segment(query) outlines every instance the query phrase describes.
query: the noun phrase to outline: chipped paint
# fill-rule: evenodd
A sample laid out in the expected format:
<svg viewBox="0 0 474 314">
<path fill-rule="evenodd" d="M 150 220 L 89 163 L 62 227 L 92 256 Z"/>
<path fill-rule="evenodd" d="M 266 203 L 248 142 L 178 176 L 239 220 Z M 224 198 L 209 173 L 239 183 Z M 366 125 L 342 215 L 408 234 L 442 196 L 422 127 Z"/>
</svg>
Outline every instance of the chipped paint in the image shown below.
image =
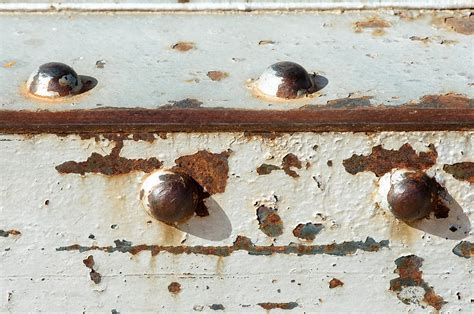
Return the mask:
<svg viewBox="0 0 474 314">
<path fill-rule="evenodd" d="M 294 178 L 298 178 L 299 174 L 291 168 L 302 169 L 302 163 L 294 153 L 289 153 L 284 156 L 282 160 L 281 167 L 274 165 L 265 163 L 259 166 L 256 170 L 259 175 L 265 175 L 269 174 L 273 171 L 278 170 L 282 170 L 288 175 Z M 308 162 L 305 167 L 308 168 L 310 164 Z"/>
<path fill-rule="evenodd" d="M 466 241 L 462 241 L 454 247 L 452 251 L 455 255 L 466 258 L 469 258 L 474 257 L 474 245 L 472 242 Z"/>
<path fill-rule="evenodd" d="M 304 224 L 301 223 L 296 226 L 293 231 L 293 235 L 298 238 L 311 241 L 315 239 L 316 235 L 321 232 L 321 231 L 324 227 L 322 224 L 316 223 L 306 222 L 308 223 Z"/>
<path fill-rule="evenodd" d="M 417 154 L 410 144 L 406 143 L 397 150 L 388 150 L 383 148 L 382 145 L 378 145 L 372 148 L 371 154 L 366 156 L 353 154 L 350 158 L 343 160 L 343 165 L 347 172 L 354 175 L 360 172 L 369 171 L 374 173 L 378 178 L 386 173 L 387 173 L 396 168 L 402 168 L 420 170 L 424 170 L 429 168 L 435 164 L 438 156 L 437 152 L 433 144 L 428 145 L 428 151 Z"/>
<path fill-rule="evenodd" d="M 297 302 L 278 303 L 266 302 L 264 303 L 258 303 L 259 306 L 268 311 L 273 309 L 290 310 L 291 310 L 299 306 Z"/>
<path fill-rule="evenodd" d="M 120 252 L 135 255 L 143 251 L 150 251 L 153 257 L 162 252 L 166 252 L 175 255 L 186 254 L 209 255 L 225 257 L 237 251 L 245 251 L 252 255 L 294 254 L 299 256 L 306 255 L 317 255 L 324 254 L 329 255 L 344 256 L 353 255 L 359 250 L 369 252 L 377 252 L 383 248 L 388 248 L 389 244 L 389 240 L 383 240 L 378 242 L 368 236 L 365 241 L 347 241 L 340 243 L 335 243 L 324 245 L 301 245 L 292 243 L 285 246 L 277 246 L 273 245 L 267 246 L 261 246 L 253 244 L 250 239 L 244 236 L 238 236 L 232 246 L 181 246 L 143 245 L 132 245 L 132 242 L 124 240 L 114 240 L 115 246 L 89 246 L 73 245 L 56 248 L 56 251 L 77 251 L 81 252 L 94 251 L 101 251 L 109 253 Z"/>
<path fill-rule="evenodd" d="M 334 278 L 330 280 L 329 284 L 329 288 L 332 289 L 336 288 L 337 287 L 341 287 L 345 284 L 342 281 L 336 278 Z"/>
<path fill-rule="evenodd" d="M 11 229 L 6 231 L 4 230 L 0 230 L 0 237 L 5 237 L 21 235 L 21 232 L 17 230 L 13 229 Z"/>
<path fill-rule="evenodd" d="M 444 20 L 445 24 L 456 32 L 466 35 L 474 35 L 474 15 L 471 14 L 467 16 L 457 17 L 449 17 Z"/>
<path fill-rule="evenodd" d="M 276 170 L 280 170 L 282 169 L 278 166 L 270 164 L 266 164 L 264 163 L 256 169 L 256 170 L 259 175 L 266 175 L 271 173 L 272 171 Z"/>
<path fill-rule="evenodd" d="M 407 256 L 403 256 L 394 261 L 397 267 L 393 272 L 398 274 L 400 278 L 392 279 L 390 282 L 390 290 L 396 292 L 399 299 L 405 304 L 416 303 L 422 301 L 432 306 L 437 310 L 440 310 L 445 303 L 442 297 L 436 294 L 431 286 L 423 280 L 422 276 L 423 272 L 419 269 L 422 265 L 423 259 L 414 255 L 409 255 Z M 424 292 L 421 300 L 418 300 L 416 295 L 408 297 L 403 297 L 403 291 L 411 287 L 418 287 L 422 288 Z"/>
<path fill-rule="evenodd" d="M 220 81 L 228 77 L 229 75 L 229 73 L 221 71 L 209 71 L 208 73 L 207 71 L 207 76 L 213 81 Z"/>
<path fill-rule="evenodd" d="M 452 165 L 446 164 L 443 166 L 443 170 L 451 174 L 455 179 L 460 180 L 466 181 L 472 184 L 474 184 L 474 162 L 459 162 L 461 163 L 450 164 Z"/>
<path fill-rule="evenodd" d="M 102 275 L 95 270 L 94 267 L 95 263 L 94 259 L 92 255 L 90 255 L 85 259 L 83 261 L 84 265 L 88 268 L 90 269 L 90 274 L 89 272 L 90 278 L 95 284 L 99 284 L 100 283 L 102 279 Z"/>
<path fill-rule="evenodd" d="M 270 237 L 277 237 L 283 234 L 283 222 L 277 212 L 277 209 L 272 208 L 262 205 L 257 208 L 256 212 L 260 230 L 265 234 Z"/>
</svg>

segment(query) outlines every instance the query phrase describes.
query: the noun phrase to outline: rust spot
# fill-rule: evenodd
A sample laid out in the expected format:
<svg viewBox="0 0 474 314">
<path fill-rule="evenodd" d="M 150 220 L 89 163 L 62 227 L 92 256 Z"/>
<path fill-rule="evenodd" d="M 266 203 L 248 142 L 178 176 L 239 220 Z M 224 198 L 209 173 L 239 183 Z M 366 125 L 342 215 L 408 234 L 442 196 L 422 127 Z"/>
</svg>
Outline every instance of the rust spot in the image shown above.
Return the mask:
<svg viewBox="0 0 474 314">
<path fill-rule="evenodd" d="M 258 303 L 259 306 L 266 310 L 278 309 L 285 310 L 290 310 L 295 308 L 299 306 L 298 303 L 294 302 L 282 303 L 276 303 L 266 302 L 264 303 Z"/>
<path fill-rule="evenodd" d="M 387 173 L 396 168 L 402 168 L 418 170 L 424 170 L 434 165 L 437 158 L 437 152 L 433 144 L 429 144 L 429 152 L 420 152 L 418 155 L 413 148 L 407 143 L 406 143 L 397 150 L 386 150 L 380 145 L 373 147 L 370 155 L 366 156 L 353 154 L 349 159 L 343 160 L 343 164 L 347 172 L 354 175 L 360 172 L 367 171 L 371 171 L 378 177 L 382 176 Z"/>
<path fill-rule="evenodd" d="M 462 163 L 457 163 L 450 165 L 446 164 L 443 166 L 443 170 L 451 174 L 452 176 L 458 180 L 462 180 L 467 181 L 472 184 L 474 183 L 474 162 L 460 162 Z"/>
<path fill-rule="evenodd" d="M 271 40 L 260 40 L 258 43 L 258 45 L 268 45 L 275 44 L 275 42 Z"/>
<path fill-rule="evenodd" d="M 171 48 L 178 51 L 182 52 L 186 52 L 190 50 L 195 49 L 195 44 L 192 42 L 179 42 L 177 43 L 172 45 Z"/>
<path fill-rule="evenodd" d="M 258 207 L 256 212 L 260 230 L 268 236 L 271 237 L 275 237 L 280 236 L 283 232 L 283 223 L 280 217 L 277 213 L 277 209 L 270 208 L 263 205 Z"/>
<path fill-rule="evenodd" d="M 292 243 L 285 246 L 258 246 L 253 244 L 250 239 L 244 236 L 238 236 L 232 246 L 178 246 L 144 245 L 146 244 L 132 246 L 132 242 L 124 240 L 114 240 L 115 246 L 83 246 L 76 244 L 64 247 L 57 248 L 56 251 L 77 251 L 81 252 L 94 251 L 101 251 L 109 253 L 120 252 L 135 255 L 143 251 L 150 251 L 153 257 L 161 252 L 167 252 L 174 255 L 189 254 L 221 256 L 223 257 L 231 255 L 234 251 L 246 251 L 250 255 L 294 254 L 299 256 L 306 255 L 317 255 L 324 254 L 342 256 L 353 255 L 359 250 L 370 252 L 377 252 L 383 248 L 387 248 L 389 244 L 389 240 L 383 240 L 379 242 L 369 237 L 364 241 L 348 241 L 340 243 L 334 243 L 327 245 L 303 245 Z"/>
<path fill-rule="evenodd" d="M 411 298 L 405 298 L 400 294 L 404 288 L 413 287 L 421 287 L 424 291 L 423 301 L 435 308 L 436 310 L 440 310 L 442 306 L 446 303 L 441 296 L 435 294 L 433 287 L 429 286 L 422 278 L 422 272 L 420 268 L 422 265 L 423 259 L 414 255 L 410 255 L 406 256 L 403 256 L 394 261 L 397 267 L 393 272 L 398 274 L 399 278 L 392 279 L 390 282 L 390 286 L 389 290 L 396 292 L 399 299 L 405 304 L 418 303 L 418 300 L 414 300 Z"/>
<path fill-rule="evenodd" d="M 13 67 L 16 63 L 16 61 L 10 61 L 3 64 L 4 69 L 5 68 L 9 68 Z"/>
<path fill-rule="evenodd" d="M 153 143 L 155 139 L 155 137 L 153 133 L 136 133 L 132 134 L 132 139 L 135 141 L 145 141 L 151 143 Z"/>
<path fill-rule="evenodd" d="M 473 35 L 474 33 L 474 15 L 470 14 L 472 15 L 460 17 L 449 17 L 444 20 L 445 24 L 456 32 L 467 35 Z"/>
<path fill-rule="evenodd" d="M 454 247 L 452 251 L 455 255 L 466 258 L 469 258 L 474 257 L 474 244 L 471 242 L 466 241 L 462 241 Z"/>
<path fill-rule="evenodd" d="M 181 285 L 177 282 L 173 282 L 168 285 L 168 291 L 173 294 L 177 294 L 181 292 Z"/>
<path fill-rule="evenodd" d="M 83 261 L 84 265 L 91 270 L 90 273 L 90 278 L 95 284 L 99 284 L 101 281 L 101 274 L 94 270 L 93 265 L 94 267 L 95 263 L 94 259 L 92 255 L 90 255 L 85 259 Z"/>
<path fill-rule="evenodd" d="M 226 72 L 218 71 L 209 71 L 207 74 L 208 77 L 213 81 L 220 81 L 228 77 L 230 75 Z"/>
<path fill-rule="evenodd" d="M 111 176 L 112 175 L 116 175 L 129 173 L 133 171 L 137 171 L 150 172 L 161 167 L 163 163 L 154 157 L 147 159 L 128 159 L 120 156 L 120 152 L 123 147 L 123 137 L 118 136 L 113 138 L 115 145 L 110 154 L 104 156 L 97 153 L 92 153 L 90 157 L 88 157 L 86 161 L 81 162 L 71 161 L 65 162 L 55 167 L 56 170 L 60 173 L 66 174 L 73 173 L 84 175 L 87 173 L 98 173 Z"/>
<path fill-rule="evenodd" d="M 466 95 L 451 93 L 440 95 L 426 95 L 421 98 L 419 102 L 412 102 L 404 105 L 407 106 L 421 108 L 464 108 L 468 109 L 470 108 L 474 108 L 474 99 L 464 96 Z"/>
<path fill-rule="evenodd" d="M 228 158 L 230 155 L 230 150 L 219 153 L 213 153 L 203 150 L 191 155 L 182 156 L 175 160 L 176 165 L 172 170 L 183 171 L 190 176 L 210 194 L 223 193 L 225 190 L 227 182 L 229 169 L 228 164 Z"/>
<path fill-rule="evenodd" d="M 5 230 L 0 230 L 0 237 L 9 237 L 10 235 L 14 236 L 21 235 L 21 232 L 17 230 L 11 229 L 12 230 L 3 231 Z"/>
<path fill-rule="evenodd" d="M 291 153 L 290 153 L 286 155 L 285 155 L 282 162 L 282 167 L 285 173 L 290 176 L 295 178 L 300 176 L 295 172 L 295 171 L 290 168 L 294 168 L 301 169 L 302 165 L 297 156 Z"/>
<path fill-rule="evenodd" d="M 307 222 L 306 224 L 302 224 L 302 223 L 298 224 L 293 231 L 293 235 L 298 238 L 311 241 L 315 239 L 316 235 L 324 228 L 322 224 Z"/>
<path fill-rule="evenodd" d="M 200 108 L 203 103 L 199 100 L 190 98 L 188 98 L 178 101 L 171 101 L 170 104 L 164 105 L 159 108 L 162 109 L 173 109 L 177 108 L 184 109 L 195 109 Z"/>
<path fill-rule="evenodd" d="M 271 173 L 272 171 L 277 170 L 281 170 L 281 168 L 275 165 L 267 164 L 263 164 L 256 169 L 258 174 L 261 175 L 266 175 Z"/>
<path fill-rule="evenodd" d="M 331 289 L 342 286 L 345 284 L 340 280 L 336 278 L 334 278 L 330 280 L 329 284 L 329 288 Z"/>
<path fill-rule="evenodd" d="M 362 28 L 387 28 L 391 26 L 389 22 L 384 20 L 377 17 L 373 17 L 367 19 L 363 21 L 359 21 L 355 23 L 356 30 L 360 30 Z"/>
</svg>

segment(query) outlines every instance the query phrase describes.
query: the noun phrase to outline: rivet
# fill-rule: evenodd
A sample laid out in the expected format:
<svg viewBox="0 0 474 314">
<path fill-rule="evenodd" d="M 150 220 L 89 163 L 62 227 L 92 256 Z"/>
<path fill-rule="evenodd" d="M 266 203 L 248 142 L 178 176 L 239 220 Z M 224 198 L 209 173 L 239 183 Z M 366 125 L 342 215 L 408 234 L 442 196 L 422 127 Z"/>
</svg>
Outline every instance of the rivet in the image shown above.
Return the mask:
<svg viewBox="0 0 474 314">
<path fill-rule="evenodd" d="M 199 192 L 197 184 L 191 177 L 186 174 L 182 173 L 165 170 L 159 170 L 154 172 L 144 180 L 140 193 L 140 197 L 145 208 L 152 217 L 169 224 L 174 224 L 185 221 L 194 215 L 199 203 Z"/>
<path fill-rule="evenodd" d="M 417 220 L 428 217 L 432 211 L 434 211 L 436 207 L 435 200 L 436 200 L 435 189 L 433 188 L 432 179 L 422 171 L 406 171 L 402 172 L 396 172 L 392 175 L 391 182 L 391 186 L 387 196 L 388 203 L 389 203 L 391 212 L 399 219 L 408 222 Z"/>
<path fill-rule="evenodd" d="M 41 65 L 38 70 L 31 74 L 27 82 L 27 88 L 30 93 L 36 96 L 49 98 L 70 96 L 80 93 L 83 87 L 83 83 L 75 71 L 69 66 L 65 64 L 57 62 L 52 62 Z"/>
<path fill-rule="evenodd" d="M 268 96 L 289 99 L 299 98 L 316 91 L 316 85 L 314 81 L 314 77 L 309 75 L 307 71 L 300 65 L 296 63 L 287 61 L 283 61 L 274 64 L 267 68 L 258 79 L 256 82 L 257 89 L 262 93 Z"/>
</svg>

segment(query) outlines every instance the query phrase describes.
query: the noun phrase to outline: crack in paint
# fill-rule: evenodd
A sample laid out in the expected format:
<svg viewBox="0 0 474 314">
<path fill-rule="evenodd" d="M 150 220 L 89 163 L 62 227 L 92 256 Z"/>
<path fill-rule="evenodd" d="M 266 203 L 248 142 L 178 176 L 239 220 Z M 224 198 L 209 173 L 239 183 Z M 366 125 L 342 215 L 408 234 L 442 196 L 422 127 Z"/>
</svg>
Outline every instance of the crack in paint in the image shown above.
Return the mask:
<svg viewBox="0 0 474 314">
<path fill-rule="evenodd" d="M 250 239 L 244 236 L 238 236 L 232 246 L 178 246 L 148 245 L 144 244 L 138 245 L 132 245 L 132 242 L 124 240 L 114 240 L 115 246 L 82 246 L 78 244 L 56 248 L 56 251 L 75 251 L 84 252 L 96 250 L 109 253 L 120 252 L 135 255 L 143 251 L 150 251 L 153 257 L 164 251 L 165 252 L 176 255 L 185 254 L 208 255 L 219 256 L 226 257 L 237 251 L 247 251 L 249 255 L 267 256 L 275 254 L 294 254 L 299 256 L 308 255 L 318 255 L 323 254 L 341 256 L 353 255 L 359 250 L 369 252 L 376 252 L 383 248 L 389 248 L 389 240 L 382 240 L 378 242 L 368 236 L 365 241 L 347 241 L 340 243 L 335 243 L 324 245 L 304 245 L 293 243 L 283 246 L 261 246 L 253 244 Z"/>
</svg>

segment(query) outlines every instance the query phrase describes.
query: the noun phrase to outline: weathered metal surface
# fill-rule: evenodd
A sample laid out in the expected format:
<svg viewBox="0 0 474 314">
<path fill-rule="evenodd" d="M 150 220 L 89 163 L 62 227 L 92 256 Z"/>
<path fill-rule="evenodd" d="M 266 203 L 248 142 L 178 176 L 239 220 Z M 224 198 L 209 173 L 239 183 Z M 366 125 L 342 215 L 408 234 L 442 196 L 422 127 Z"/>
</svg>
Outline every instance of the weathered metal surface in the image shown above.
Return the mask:
<svg viewBox="0 0 474 314">
<path fill-rule="evenodd" d="M 353 99 L 374 105 L 397 106 L 417 101 L 428 95 L 462 94 L 471 108 L 474 95 L 471 87 L 474 78 L 469 66 L 474 62 L 472 51 L 474 37 L 459 29 L 452 21 L 470 21 L 470 11 L 425 11 L 380 10 L 376 11 L 357 11 L 297 13 L 181 14 L 123 13 L 119 14 L 60 12 L 50 14 L 0 13 L 1 42 L 0 53 L 0 110 L 57 111 L 79 109 L 94 109 L 106 107 L 123 108 L 137 107 L 151 109 L 172 104 L 185 99 L 194 99 L 204 107 L 273 110 L 293 109 L 305 106 L 327 106 L 336 100 Z M 268 66 L 279 61 L 292 61 L 303 65 L 308 72 L 317 74 L 320 78 L 318 92 L 300 99 L 281 102 L 255 96 L 249 86 Z M 88 92 L 60 102 L 40 101 L 24 94 L 25 83 L 31 73 L 42 64 L 51 61 L 63 62 L 73 67 L 77 73 L 95 78 L 98 85 Z M 229 76 L 219 81 L 207 76 L 210 71 L 226 72 Z"/>
<path fill-rule="evenodd" d="M 0 311 L 141 311 L 190 312 L 195 311 L 260 312 L 277 310 L 315 312 L 367 311 L 382 312 L 431 312 L 437 309 L 447 312 L 472 311 L 472 237 L 471 225 L 474 209 L 473 184 L 446 166 L 472 162 L 474 139 L 473 131 L 341 133 L 336 132 L 279 134 L 274 136 L 246 133 L 201 133 L 52 135 L 0 135 L 0 163 L 2 167 L 0 186 L 0 269 Z M 172 226 L 149 217 L 140 200 L 140 188 L 153 167 L 127 167 L 127 171 L 61 171 L 61 165 L 73 162 L 79 164 L 96 155 L 111 156 L 119 146 L 122 160 L 158 160 L 162 169 L 182 169 L 194 177 L 209 195 L 204 201 L 208 211 L 208 216 L 193 215 L 188 221 Z M 405 166 L 426 172 L 447 190 L 448 218 L 428 217 L 409 225 L 397 220 L 390 212 L 386 198 L 392 171 Z M 349 171 L 346 160 L 358 162 L 352 156 L 362 156 L 360 169 L 371 171 Z M 263 175 L 257 171 L 263 163 L 280 168 Z M 113 163 L 102 169 L 117 169 Z M 382 152 L 383 158 L 377 157 L 374 151 Z M 291 174 L 283 171 L 286 163 Z M 279 219 L 268 219 L 277 213 Z"/>
</svg>

